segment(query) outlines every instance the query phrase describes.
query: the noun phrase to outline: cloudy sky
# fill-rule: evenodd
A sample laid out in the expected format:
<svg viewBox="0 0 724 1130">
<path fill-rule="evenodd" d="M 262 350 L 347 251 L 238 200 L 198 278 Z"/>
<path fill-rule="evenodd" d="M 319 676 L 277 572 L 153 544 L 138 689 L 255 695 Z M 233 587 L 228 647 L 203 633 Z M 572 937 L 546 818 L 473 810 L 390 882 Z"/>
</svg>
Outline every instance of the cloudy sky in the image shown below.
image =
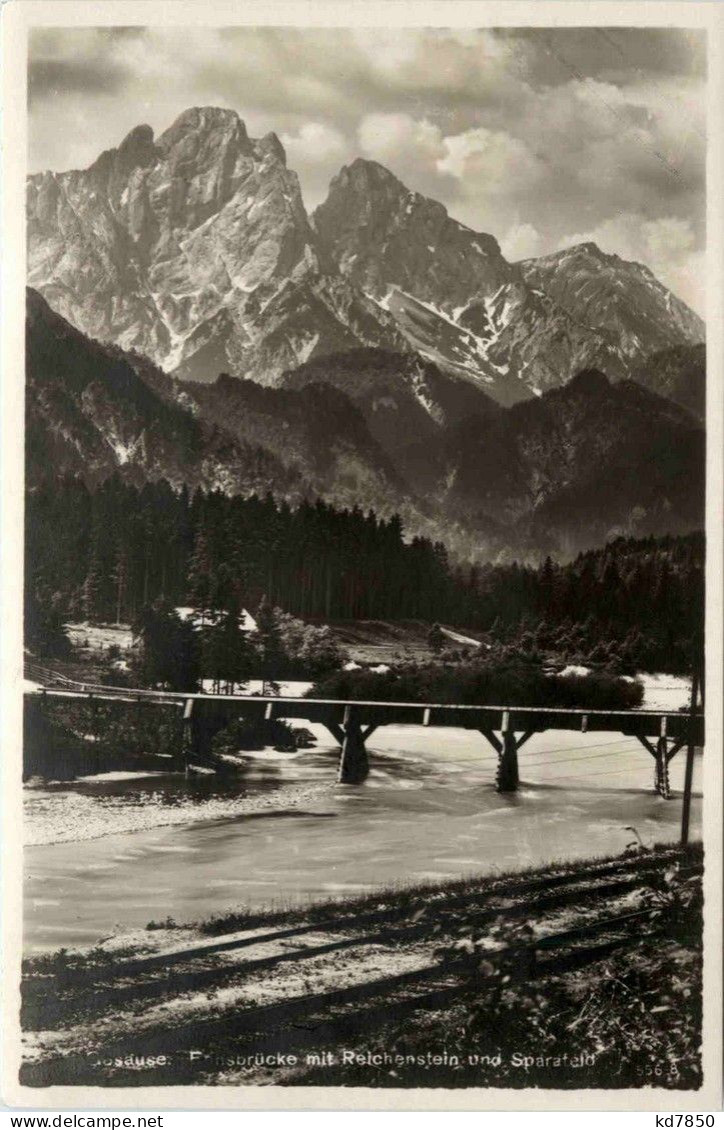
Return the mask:
<svg viewBox="0 0 724 1130">
<path fill-rule="evenodd" d="M 704 309 L 705 33 L 673 29 L 508 29 L 493 30 L 228 28 L 224 29 L 118 28 L 114 29 L 38 29 L 32 34 L 29 59 L 30 171 L 87 166 L 102 149 L 117 145 L 133 126 L 146 122 L 160 133 L 189 105 L 215 105 L 236 108 L 253 137 L 274 130 L 282 139 L 310 210 L 325 197 L 331 176 L 358 155 L 384 163 L 411 188 L 442 201 L 455 218 L 496 236 L 510 259 L 543 254 L 575 242 L 594 239 L 604 250 L 645 262 L 669 286 L 702 314 Z"/>
</svg>

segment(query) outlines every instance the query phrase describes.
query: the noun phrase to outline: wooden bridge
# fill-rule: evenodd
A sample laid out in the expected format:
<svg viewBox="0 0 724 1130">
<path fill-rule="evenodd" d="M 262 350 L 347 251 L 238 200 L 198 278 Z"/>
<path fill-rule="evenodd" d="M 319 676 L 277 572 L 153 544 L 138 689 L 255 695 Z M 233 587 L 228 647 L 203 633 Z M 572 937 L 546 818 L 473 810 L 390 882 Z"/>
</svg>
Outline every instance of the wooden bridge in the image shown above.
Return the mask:
<svg viewBox="0 0 724 1130">
<path fill-rule="evenodd" d="M 26 692 L 26 709 L 36 708 L 43 700 L 65 698 L 174 706 L 183 712 L 183 755 L 187 763 L 207 759 L 213 735 L 239 718 L 260 722 L 264 720 L 303 720 L 324 725 L 341 748 L 338 776 L 340 783 L 361 783 L 370 769 L 366 742 L 376 729 L 387 724 L 464 729 L 478 731 L 498 754 L 497 787 L 500 792 L 515 792 L 519 782 L 519 751 L 533 735 L 548 730 L 568 730 L 582 733 L 613 732 L 636 738 L 654 759 L 654 787 L 665 799 L 669 797 L 668 765 L 683 746 L 704 746 L 704 718 L 702 713 L 659 710 L 621 711 L 486 705 L 482 706 L 276 697 L 177 693 L 67 683 Z"/>
</svg>

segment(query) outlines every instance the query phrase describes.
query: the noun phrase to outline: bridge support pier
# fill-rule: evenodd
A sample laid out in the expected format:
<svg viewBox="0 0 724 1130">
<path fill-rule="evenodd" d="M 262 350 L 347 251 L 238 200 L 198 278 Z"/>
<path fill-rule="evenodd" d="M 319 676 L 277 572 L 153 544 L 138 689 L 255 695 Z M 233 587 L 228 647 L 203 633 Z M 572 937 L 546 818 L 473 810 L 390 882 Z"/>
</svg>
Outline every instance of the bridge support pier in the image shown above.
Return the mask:
<svg viewBox="0 0 724 1130">
<path fill-rule="evenodd" d="M 683 739 L 677 740 L 668 738 L 665 732 L 662 732 L 656 742 L 655 747 L 645 736 L 637 735 L 639 741 L 653 757 L 655 762 L 654 779 L 654 789 L 662 798 L 667 800 L 671 798 L 671 792 L 668 767 L 671 760 L 684 744 Z M 662 719 L 662 730 L 666 729 Z"/>
<path fill-rule="evenodd" d="M 338 775 L 339 783 L 354 784 L 362 783 L 369 774 L 369 760 L 365 742 L 377 726 L 371 725 L 363 726 L 354 716 L 352 708 L 348 706 L 345 710 L 344 719 L 341 725 L 329 720 L 324 724 L 341 747 Z"/>
<path fill-rule="evenodd" d="M 518 744 L 512 731 L 502 733 L 502 748 L 499 754 L 498 767 L 496 777 L 497 792 L 516 792 L 519 784 Z"/>
<path fill-rule="evenodd" d="M 527 730 L 517 737 L 511 725 L 509 714 L 505 712 L 503 718 L 500 739 L 492 730 L 484 730 L 480 731 L 498 753 L 498 766 L 496 776 L 496 790 L 501 793 L 518 791 L 519 779 L 518 751 L 522 746 L 536 731 L 532 730 Z"/>
<path fill-rule="evenodd" d="M 365 780 L 369 772 L 369 761 L 361 724 L 352 718 L 345 726 L 344 735 L 339 765 L 338 779 L 340 783 L 357 784 Z"/>
<path fill-rule="evenodd" d="M 669 758 L 668 756 L 667 739 L 663 737 L 658 739 L 656 750 L 655 785 L 656 790 L 663 799 L 670 799 L 671 794 L 668 767 Z"/>
<path fill-rule="evenodd" d="M 218 763 L 210 750 L 214 736 L 238 717 L 245 717 L 245 712 L 233 708 L 226 710 L 218 709 L 215 704 L 209 704 L 204 700 L 188 697 L 184 703 L 180 757 L 180 761 L 188 772 L 190 764 L 201 765 L 217 769 Z"/>
<path fill-rule="evenodd" d="M 193 722 L 193 716 L 194 700 L 190 698 L 185 701 L 184 708 L 182 729 L 181 758 L 187 770 L 192 754 L 194 745 Z"/>
</svg>

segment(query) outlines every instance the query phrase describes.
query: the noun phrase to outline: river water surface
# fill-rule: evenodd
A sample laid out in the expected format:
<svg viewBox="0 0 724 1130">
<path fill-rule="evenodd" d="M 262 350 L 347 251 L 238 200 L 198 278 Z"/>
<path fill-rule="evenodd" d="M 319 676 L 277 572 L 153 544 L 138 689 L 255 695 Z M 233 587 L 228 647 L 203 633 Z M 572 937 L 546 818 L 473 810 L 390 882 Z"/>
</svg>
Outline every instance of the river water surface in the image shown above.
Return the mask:
<svg viewBox="0 0 724 1130">
<path fill-rule="evenodd" d="M 520 752 L 521 787 L 515 795 L 497 795 L 494 786 L 496 755 L 481 736 L 470 732 L 389 726 L 379 729 L 370 740 L 371 775 L 362 786 L 335 784 L 338 750 L 321 727 L 317 748 L 288 755 L 271 751 L 247 755 L 245 775 L 226 781 L 170 775 L 107 774 L 70 783 L 36 785 L 26 789 L 25 934 L 27 952 L 91 944 L 115 931 L 137 928 L 169 916 L 183 923 L 237 906 L 271 906 L 358 893 L 382 885 L 443 879 L 620 851 L 638 836 L 646 844 L 678 838 L 685 755 L 679 753 L 671 763 L 672 800 L 664 801 L 653 792 L 654 759 L 633 739 L 609 734 L 552 731 L 532 737 Z M 701 765 L 696 757 L 692 834 L 699 836 Z"/>
</svg>

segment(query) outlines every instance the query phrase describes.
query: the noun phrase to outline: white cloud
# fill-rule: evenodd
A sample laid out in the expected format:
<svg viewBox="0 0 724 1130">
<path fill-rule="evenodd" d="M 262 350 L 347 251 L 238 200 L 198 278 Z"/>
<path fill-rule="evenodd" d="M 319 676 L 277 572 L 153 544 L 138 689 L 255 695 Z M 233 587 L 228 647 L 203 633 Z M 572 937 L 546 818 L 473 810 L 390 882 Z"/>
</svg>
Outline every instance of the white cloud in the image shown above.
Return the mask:
<svg viewBox="0 0 724 1130">
<path fill-rule="evenodd" d="M 543 238 L 538 230 L 531 223 L 514 223 L 499 241 L 504 256 L 510 261 L 515 262 L 521 259 L 536 257 L 544 253 L 545 245 Z"/>
<path fill-rule="evenodd" d="M 491 196 L 517 194 L 522 188 L 527 192 L 533 190 L 543 174 L 543 167 L 523 142 L 507 133 L 479 127 L 444 139 L 445 156 L 436 162 L 440 172 L 449 173 L 465 183 L 465 195 Z"/>
<path fill-rule="evenodd" d="M 695 237 L 690 222 L 676 217 L 665 217 L 660 219 L 643 223 L 642 228 L 642 241 L 648 254 L 659 260 L 665 258 L 672 261 L 684 260 L 691 252 L 695 243 Z"/>
<path fill-rule="evenodd" d="M 303 124 L 296 133 L 282 133 L 280 138 L 285 148 L 290 166 L 294 168 L 299 163 L 311 163 L 343 160 L 347 152 L 347 144 L 342 133 L 332 126 L 319 122 L 311 121 Z"/>
<path fill-rule="evenodd" d="M 361 151 L 366 156 L 382 162 L 388 162 L 399 168 L 400 164 L 409 159 L 418 165 L 432 166 L 443 157 L 445 150 L 440 129 L 427 120 L 417 120 L 405 113 L 373 113 L 365 116 L 360 123 L 358 130 L 358 138 Z"/>
<path fill-rule="evenodd" d="M 334 126 L 322 121 L 310 121 L 302 124 L 297 130 L 281 133 L 280 138 L 287 154 L 287 165 L 298 173 L 306 206 L 311 211 L 326 197 L 330 181 L 344 163 L 353 159 L 356 154 L 349 146 L 344 134 Z"/>
</svg>

